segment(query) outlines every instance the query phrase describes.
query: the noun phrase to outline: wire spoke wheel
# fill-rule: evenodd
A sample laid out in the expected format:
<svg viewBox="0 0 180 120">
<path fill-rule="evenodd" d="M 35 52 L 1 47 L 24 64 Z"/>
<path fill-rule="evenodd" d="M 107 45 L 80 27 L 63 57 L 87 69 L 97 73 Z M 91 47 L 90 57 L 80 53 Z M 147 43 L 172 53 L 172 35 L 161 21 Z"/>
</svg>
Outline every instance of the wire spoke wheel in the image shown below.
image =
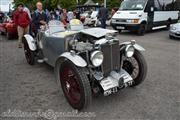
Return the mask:
<svg viewBox="0 0 180 120">
<path fill-rule="evenodd" d="M 134 84 L 131 86 L 136 86 L 143 82 L 145 79 L 147 72 L 147 64 L 144 57 L 139 51 L 135 51 L 134 55 L 130 58 L 128 58 L 124 56 L 123 63 L 123 64 L 122 68 L 128 72 L 130 74 L 134 81 Z"/>
<path fill-rule="evenodd" d="M 92 96 L 90 83 L 88 78 L 83 68 L 79 68 L 77 67 L 71 62 L 67 60 L 63 62 L 59 70 L 59 73 L 61 85 L 63 92 L 67 100 L 72 107 L 79 110 L 86 108 L 91 102 L 91 98 Z"/>
</svg>

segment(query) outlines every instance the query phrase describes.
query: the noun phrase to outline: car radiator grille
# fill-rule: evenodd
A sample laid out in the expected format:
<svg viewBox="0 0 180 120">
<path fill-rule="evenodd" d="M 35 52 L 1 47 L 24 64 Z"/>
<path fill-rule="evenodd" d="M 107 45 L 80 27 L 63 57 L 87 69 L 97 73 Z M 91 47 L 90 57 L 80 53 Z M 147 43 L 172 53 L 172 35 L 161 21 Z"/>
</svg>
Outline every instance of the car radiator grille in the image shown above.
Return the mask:
<svg viewBox="0 0 180 120">
<path fill-rule="evenodd" d="M 109 75 L 111 71 L 115 70 L 119 70 L 120 68 L 120 51 L 119 42 L 115 42 L 117 43 L 108 44 L 110 43 L 102 45 L 101 48 L 102 51 L 104 55 L 104 60 L 102 66 L 102 70 L 105 77 Z"/>
</svg>

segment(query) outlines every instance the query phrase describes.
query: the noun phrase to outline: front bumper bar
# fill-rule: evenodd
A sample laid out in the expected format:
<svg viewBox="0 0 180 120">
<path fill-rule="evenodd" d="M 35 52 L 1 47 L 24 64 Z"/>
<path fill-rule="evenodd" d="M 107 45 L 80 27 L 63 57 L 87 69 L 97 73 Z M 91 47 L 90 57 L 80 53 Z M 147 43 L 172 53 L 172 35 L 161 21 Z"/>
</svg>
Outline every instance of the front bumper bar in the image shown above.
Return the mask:
<svg viewBox="0 0 180 120">
<path fill-rule="evenodd" d="M 117 91 L 120 89 L 122 89 L 132 85 L 134 81 L 133 80 L 131 76 L 123 69 L 119 72 L 119 73 L 115 71 L 112 71 L 109 76 L 100 81 L 100 84 L 104 91 L 104 96 L 107 96 L 113 93 L 119 92 Z"/>
</svg>

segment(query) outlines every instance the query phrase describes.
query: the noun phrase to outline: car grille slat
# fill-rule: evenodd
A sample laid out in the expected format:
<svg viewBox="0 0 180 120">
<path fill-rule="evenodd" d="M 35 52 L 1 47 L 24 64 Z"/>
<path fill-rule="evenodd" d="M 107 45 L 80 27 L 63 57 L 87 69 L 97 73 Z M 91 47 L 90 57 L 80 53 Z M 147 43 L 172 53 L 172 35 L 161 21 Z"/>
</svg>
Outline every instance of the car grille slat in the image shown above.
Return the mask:
<svg viewBox="0 0 180 120">
<path fill-rule="evenodd" d="M 103 46 L 102 44 L 101 49 L 104 55 L 104 60 L 102 65 L 102 69 L 104 76 L 108 76 L 109 75 L 111 71 L 115 70 L 119 70 L 120 68 L 120 51 L 119 42 L 115 43 L 109 44 L 105 44 Z"/>
</svg>

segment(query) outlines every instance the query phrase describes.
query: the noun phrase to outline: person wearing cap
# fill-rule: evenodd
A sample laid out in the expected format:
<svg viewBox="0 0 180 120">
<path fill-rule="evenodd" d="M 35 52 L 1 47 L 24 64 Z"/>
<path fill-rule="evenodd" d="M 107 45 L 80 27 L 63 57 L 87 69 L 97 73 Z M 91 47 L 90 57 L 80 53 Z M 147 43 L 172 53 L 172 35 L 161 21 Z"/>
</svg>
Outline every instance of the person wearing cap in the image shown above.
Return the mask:
<svg viewBox="0 0 180 120">
<path fill-rule="evenodd" d="M 30 20 L 28 13 L 24 11 L 24 5 L 23 3 L 19 3 L 17 6 L 17 10 L 15 12 L 13 16 L 15 24 L 17 25 L 18 37 L 19 48 L 22 48 L 22 40 L 23 36 L 29 32 L 29 28 Z"/>
<path fill-rule="evenodd" d="M 37 35 L 38 31 L 40 28 L 40 26 L 45 25 L 47 24 L 48 20 L 48 16 L 47 16 L 45 11 L 43 10 L 43 6 L 41 2 L 37 2 L 36 6 L 37 8 L 37 9 L 32 16 L 32 27 L 34 35 L 34 37 Z"/>
</svg>

